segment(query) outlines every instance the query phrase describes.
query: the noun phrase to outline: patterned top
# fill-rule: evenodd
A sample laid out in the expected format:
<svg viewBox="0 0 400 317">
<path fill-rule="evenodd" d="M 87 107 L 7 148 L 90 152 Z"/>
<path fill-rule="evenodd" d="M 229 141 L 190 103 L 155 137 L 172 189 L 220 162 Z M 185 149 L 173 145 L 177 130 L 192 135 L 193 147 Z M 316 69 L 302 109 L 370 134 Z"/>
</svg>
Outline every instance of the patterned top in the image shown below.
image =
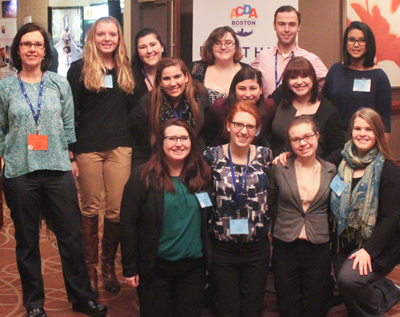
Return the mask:
<svg viewBox="0 0 400 317">
<path fill-rule="evenodd" d="M 256 157 L 249 163 L 246 180 L 246 184 L 242 198 L 242 205 L 239 210 L 237 209 L 235 190 L 232 179 L 229 160 L 222 147 L 218 147 L 211 147 L 206 150 L 204 154 L 205 159 L 212 168 L 212 175 L 214 188 L 213 195 L 213 202 L 216 209 L 212 217 L 209 222 L 211 227 L 210 230 L 214 233 L 216 240 L 227 241 L 233 241 L 239 243 L 252 242 L 261 240 L 267 237 L 269 230 L 269 223 L 267 199 L 267 194 L 268 178 L 266 173 L 270 166 L 272 161 L 272 150 L 260 146 L 256 147 Z M 248 219 L 249 223 L 249 234 L 240 234 L 230 235 L 229 219 L 238 219 L 238 212 L 241 219 Z M 243 176 L 246 165 L 234 164 L 235 176 L 238 183 L 238 188 L 242 188 Z"/>
<path fill-rule="evenodd" d="M 28 150 L 28 134 L 36 134 L 36 125 L 31 110 L 24 97 L 17 77 L 12 75 L 0 81 L 0 156 L 4 156 L 5 164 L 5 175 L 8 179 L 39 170 L 52 170 L 65 171 L 72 170 L 68 152 L 68 144 L 75 142 L 74 117 L 74 110 L 72 94 L 68 81 L 63 77 L 55 73 L 48 71 L 45 76 L 41 109 L 39 120 L 39 135 L 48 135 L 48 150 Z M 24 86 L 36 112 L 40 87 L 40 83 L 24 83 Z"/>
</svg>

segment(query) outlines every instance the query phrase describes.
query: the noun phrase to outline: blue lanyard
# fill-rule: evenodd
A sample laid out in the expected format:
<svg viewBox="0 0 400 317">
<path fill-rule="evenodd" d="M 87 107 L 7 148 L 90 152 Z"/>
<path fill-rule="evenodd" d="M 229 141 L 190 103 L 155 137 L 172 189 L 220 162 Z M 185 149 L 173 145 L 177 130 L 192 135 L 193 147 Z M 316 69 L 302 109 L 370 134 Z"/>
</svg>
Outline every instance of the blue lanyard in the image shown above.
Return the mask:
<svg viewBox="0 0 400 317">
<path fill-rule="evenodd" d="M 147 74 L 147 73 L 144 68 L 142 68 L 142 72 L 145 77 L 145 78 L 149 83 L 152 88 L 153 88 L 153 86 Z"/>
<path fill-rule="evenodd" d="M 282 73 L 278 81 L 278 77 L 277 63 L 278 55 L 278 50 L 276 51 L 275 60 L 275 77 L 276 87 L 277 89 L 280 84 L 282 80 L 284 74 L 284 70 Z M 294 54 L 292 51 L 291 55 L 290 60 L 294 58 Z"/>
<path fill-rule="evenodd" d="M 42 99 L 43 90 L 44 86 L 44 78 L 45 76 L 44 71 L 42 74 L 40 86 L 38 102 L 37 110 L 36 114 L 35 111 L 31 102 L 28 96 L 20 76 L 19 71 L 17 74 L 21 89 L 28 104 L 29 105 L 35 121 L 37 130 L 37 135 L 39 131 L 38 125 L 39 126 L 38 122 L 40 114 Z"/>
<path fill-rule="evenodd" d="M 239 189 L 237 185 L 234 168 L 233 166 L 230 149 L 230 143 L 228 146 L 228 152 L 230 168 L 232 176 L 233 184 L 234 184 L 235 192 L 237 206 L 238 210 L 241 206 L 241 202 L 243 195 L 244 190 L 245 192 L 247 174 L 250 158 L 250 147 L 248 153 L 248 158 L 246 168 L 243 175 L 242 182 L 242 186 L 239 192 Z"/>
<path fill-rule="evenodd" d="M 176 110 L 175 107 L 171 106 L 173 107 L 171 107 L 175 117 L 178 118 L 182 118 L 183 114 L 182 105 L 179 104 L 178 106 L 179 108 L 179 114 Z"/>
</svg>

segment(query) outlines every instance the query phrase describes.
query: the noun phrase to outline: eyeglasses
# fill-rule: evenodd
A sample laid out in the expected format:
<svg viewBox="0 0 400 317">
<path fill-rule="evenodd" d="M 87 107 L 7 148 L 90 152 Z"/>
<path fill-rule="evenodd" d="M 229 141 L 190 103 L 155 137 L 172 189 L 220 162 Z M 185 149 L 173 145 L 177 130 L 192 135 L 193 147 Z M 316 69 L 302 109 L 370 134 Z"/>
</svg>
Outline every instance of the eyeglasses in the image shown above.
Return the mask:
<svg viewBox="0 0 400 317">
<path fill-rule="evenodd" d="M 45 43 L 38 42 L 34 43 L 30 42 L 22 42 L 21 41 L 20 46 L 25 49 L 30 49 L 32 45 L 37 49 L 43 49 L 45 45 L 43 44 Z"/>
<path fill-rule="evenodd" d="M 213 46 L 217 48 L 219 48 L 223 46 L 224 44 L 226 48 L 227 47 L 232 47 L 235 43 L 234 41 L 228 40 L 226 42 L 222 43 L 218 41 L 213 43 Z"/>
<path fill-rule="evenodd" d="M 289 141 L 292 143 L 296 145 L 299 145 L 303 139 L 306 143 L 307 142 L 311 141 L 316 134 L 316 133 L 312 134 L 306 135 L 302 138 L 295 138 Z"/>
<path fill-rule="evenodd" d="M 243 130 L 241 129 L 246 128 L 247 130 L 252 132 L 256 130 L 257 126 L 256 125 L 248 124 L 247 125 L 242 123 L 236 122 L 231 121 L 231 122 L 234 126 L 236 129 Z"/>
<path fill-rule="evenodd" d="M 188 144 L 190 141 L 190 137 L 188 136 L 183 136 L 179 137 L 173 136 L 165 136 L 164 139 L 165 140 L 169 143 L 172 144 L 176 144 L 178 141 L 179 139 L 181 142 L 181 144 Z"/>
<path fill-rule="evenodd" d="M 347 41 L 349 45 L 355 45 L 357 42 L 359 46 L 365 46 L 366 44 L 366 40 L 363 38 L 358 39 L 358 40 L 352 37 L 349 37 Z"/>
</svg>

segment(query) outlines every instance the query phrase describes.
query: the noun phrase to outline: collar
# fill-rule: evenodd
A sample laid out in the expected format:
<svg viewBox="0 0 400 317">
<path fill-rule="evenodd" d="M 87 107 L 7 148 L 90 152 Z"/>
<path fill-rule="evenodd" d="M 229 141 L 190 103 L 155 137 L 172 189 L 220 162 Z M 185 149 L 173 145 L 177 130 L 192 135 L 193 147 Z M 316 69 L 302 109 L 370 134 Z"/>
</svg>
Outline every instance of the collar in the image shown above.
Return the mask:
<svg viewBox="0 0 400 317">
<path fill-rule="evenodd" d="M 282 55 L 282 53 L 279 48 L 278 43 L 277 45 L 273 47 L 273 54 L 274 56 L 279 52 L 280 55 Z M 296 41 L 296 45 L 290 53 L 291 55 L 293 52 L 296 57 L 296 52 L 301 49 L 299 47 L 297 44 L 297 43 Z"/>
</svg>

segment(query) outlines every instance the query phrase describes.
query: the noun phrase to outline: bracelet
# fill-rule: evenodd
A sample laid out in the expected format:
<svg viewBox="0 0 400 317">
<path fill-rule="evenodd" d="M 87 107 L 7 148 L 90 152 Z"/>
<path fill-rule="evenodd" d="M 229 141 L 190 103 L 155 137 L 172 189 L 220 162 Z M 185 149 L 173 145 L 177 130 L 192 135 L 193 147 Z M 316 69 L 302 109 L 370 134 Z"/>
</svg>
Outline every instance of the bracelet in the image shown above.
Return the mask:
<svg viewBox="0 0 400 317">
<path fill-rule="evenodd" d="M 73 158 L 70 158 L 70 161 L 71 163 L 76 161 L 75 157 L 71 157 Z"/>
</svg>

